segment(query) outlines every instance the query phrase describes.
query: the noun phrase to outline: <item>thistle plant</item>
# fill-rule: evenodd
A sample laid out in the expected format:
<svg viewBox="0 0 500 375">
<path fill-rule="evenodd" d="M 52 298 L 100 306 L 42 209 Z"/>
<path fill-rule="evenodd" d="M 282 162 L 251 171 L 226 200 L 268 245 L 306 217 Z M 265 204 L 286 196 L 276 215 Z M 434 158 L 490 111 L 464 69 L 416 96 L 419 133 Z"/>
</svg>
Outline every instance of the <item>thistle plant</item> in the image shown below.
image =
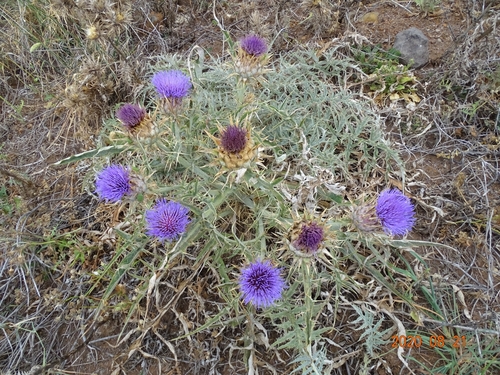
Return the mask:
<svg viewBox="0 0 500 375">
<path fill-rule="evenodd" d="M 93 156 L 97 165 L 111 162 L 96 157 L 104 156 L 116 163 L 98 175 L 95 189 L 104 205 L 127 198 L 135 188 L 127 169 L 116 164 L 129 162 L 141 169 L 148 178 L 143 200 L 125 209 L 123 221 L 129 224 L 128 229 L 112 228 L 117 237 L 116 255 L 99 269 L 96 283 L 88 292 L 89 297 L 102 279 L 110 279 L 95 315 L 106 313 L 116 285 L 134 279 L 133 303 L 126 313 L 127 319 L 144 307 L 148 316 L 164 314 L 160 301 L 162 284 L 158 281 L 177 269 L 189 269 L 182 281 L 170 280 L 178 294 L 194 277 L 202 273 L 211 273 L 218 284 L 210 288 L 211 298 L 224 301 L 207 321 L 196 328 L 196 332 L 206 329 L 223 317 L 240 325 L 242 345 L 247 368 L 253 372 L 261 359 L 257 349 L 261 327 L 272 325 L 280 337 L 269 344 L 272 350 L 293 349 L 298 359 L 309 357 L 311 366 L 291 364 L 305 373 L 320 374 L 325 364 L 325 333 L 336 331 L 335 316 L 351 306 L 344 300 L 371 293 L 370 286 L 357 281 L 358 274 L 368 275 L 378 286 L 413 308 L 412 299 L 392 285 L 380 270 L 393 270 L 391 248 L 417 244 L 404 239 L 415 223 L 413 204 L 400 190 L 383 190 L 377 200 L 368 204 L 354 205 L 345 194 L 347 189 L 354 195 L 362 196 L 360 186 L 376 190 L 372 180 L 385 181 L 392 172 L 402 175 L 402 162 L 383 134 L 378 116 L 346 91 L 331 89 L 332 74 L 340 82 L 346 69 L 354 68 L 348 62 L 337 60 L 333 54 L 319 61 L 313 53 L 301 52 L 279 61 L 280 70 L 264 71 L 268 45 L 256 35 L 240 40 L 236 62 L 241 76 L 237 77 L 221 61 L 211 61 L 211 69 L 203 69 L 202 62 L 184 61 L 174 56 L 161 56 L 151 67 L 149 95 L 160 99 L 149 115 L 145 105 L 124 104 L 102 130 L 106 135 L 123 127 L 133 133 L 145 123 L 157 123 L 172 130 L 160 136 L 155 133 L 148 144 L 102 137 L 112 143 L 66 159 L 61 163 L 74 162 Z M 256 73 L 267 75 L 258 85 L 246 84 Z M 156 333 L 136 327 L 141 341 Z M 369 353 L 375 357 L 381 349 L 371 344 Z M 191 67 L 189 76 L 182 72 L 187 64 Z"/>
</svg>

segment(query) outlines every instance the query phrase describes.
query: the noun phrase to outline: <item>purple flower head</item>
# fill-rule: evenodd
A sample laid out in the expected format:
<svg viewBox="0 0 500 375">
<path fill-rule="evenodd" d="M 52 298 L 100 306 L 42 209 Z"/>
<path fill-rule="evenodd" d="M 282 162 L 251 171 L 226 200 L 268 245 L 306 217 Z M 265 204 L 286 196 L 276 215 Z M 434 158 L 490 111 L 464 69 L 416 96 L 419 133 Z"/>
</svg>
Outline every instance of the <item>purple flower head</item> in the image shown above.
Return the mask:
<svg viewBox="0 0 500 375">
<path fill-rule="evenodd" d="M 132 188 L 130 178 L 130 174 L 129 170 L 120 165 L 112 165 L 105 168 L 97 175 L 96 182 L 96 191 L 100 198 L 113 202 L 119 202 L 124 196 L 128 195 L 132 192 Z"/>
<path fill-rule="evenodd" d="M 121 121 L 124 126 L 130 130 L 131 129 L 139 125 L 144 119 L 146 115 L 146 110 L 137 105 L 127 103 L 118 109 L 116 113 L 116 117 Z"/>
<path fill-rule="evenodd" d="M 155 87 L 159 95 L 164 98 L 171 99 L 181 99 L 187 95 L 192 86 L 189 77 L 185 75 L 180 71 L 176 70 L 172 70 L 168 71 L 162 71 L 155 73 L 152 79 L 152 83 Z"/>
<path fill-rule="evenodd" d="M 280 269 L 276 268 L 268 261 L 263 262 L 257 261 L 252 263 L 242 270 L 239 280 L 240 289 L 242 293 L 242 297 L 245 303 L 251 303 L 258 308 L 271 306 L 276 300 L 280 298 L 285 285 L 284 281 L 280 275 Z"/>
<path fill-rule="evenodd" d="M 309 223 L 311 224 L 303 224 L 298 237 L 298 239 L 294 242 L 294 246 L 299 249 L 304 250 L 308 252 L 313 252 L 317 251 L 320 245 L 324 238 L 324 232 L 323 227 L 314 222 Z"/>
<path fill-rule="evenodd" d="M 151 236 L 156 236 L 162 241 L 166 240 L 169 241 L 175 240 L 185 232 L 187 226 L 190 221 L 188 217 L 189 209 L 185 207 L 181 204 L 174 201 L 168 201 L 164 199 L 160 199 L 152 209 L 146 211 L 145 217 L 148 229 L 147 234 Z"/>
<path fill-rule="evenodd" d="M 220 138 L 221 146 L 226 152 L 235 154 L 241 152 L 245 147 L 247 143 L 247 132 L 246 130 L 235 125 L 230 125 L 223 131 Z"/>
<path fill-rule="evenodd" d="M 376 213 L 380 221 L 385 232 L 391 235 L 403 235 L 410 231 L 415 222 L 414 213 L 414 207 L 409 198 L 405 196 L 399 189 L 386 189 L 380 193 L 376 206 Z"/>
<path fill-rule="evenodd" d="M 251 55 L 258 57 L 266 53 L 268 48 L 265 40 L 256 35 L 250 35 L 245 37 L 240 41 L 240 45 L 244 52 Z"/>
</svg>

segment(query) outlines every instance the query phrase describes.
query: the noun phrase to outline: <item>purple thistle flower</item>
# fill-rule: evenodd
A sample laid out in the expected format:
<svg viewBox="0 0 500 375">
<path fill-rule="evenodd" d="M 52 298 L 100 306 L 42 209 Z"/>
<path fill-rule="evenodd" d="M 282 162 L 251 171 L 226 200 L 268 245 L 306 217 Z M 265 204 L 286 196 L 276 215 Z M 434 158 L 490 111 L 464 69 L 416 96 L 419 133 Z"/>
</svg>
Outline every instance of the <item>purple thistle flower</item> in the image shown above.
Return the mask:
<svg viewBox="0 0 500 375">
<path fill-rule="evenodd" d="M 187 226 L 190 221 L 188 217 L 189 209 L 185 207 L 181 204 L 174 201 L 168 201 L 165 199 L 160 199 L 152 209 L 146 211 L 145 217 L 148 229 L 147 234 L 151 236 L 156 236 L 162 241 L 166 240 L 170 241 L 175 240 L 185 232 Z"/>
<path fill-rule="evenodd" d="M 245 37 L 240 41 L 240 45 L 244 52 L 251 55 L 258 57 L 266 53 L 268 48 L 265 40 L 256 35 L 250 35 Z"/>
<path fill-rule="evenodd" d="M 97 175 L 96 182 L 96 191 L 100 198 L 113 202 L 118 202 L 125 196 L 130 194 L 133 190 L 131 184 L 130 174 L 129 170 L 120 165 L 112 165 L 105 168 Z"/>
<path fill-rule="evenodd" d="M 116 113 L 116 117 L 121 121 L 124 126 L 130 130 L 131 129 L 139 125 L 144 119 L 146 115 L 146 110 L 137 105 L 127 103 L 118 109 Z"/>
<path fill-rule="evenodd" d="M 309 223 L 311 224 L 304 224 L 301 229 L 297 240 L 295 241 L 294 246 L 299 249 L 304 250 L 308 252 L 316 252 L 324 238 L 324 232 L 323 227 L 314 222 Z"/>
<path fill-rule="evenodd" d="M 220 140 L 222 148 L 227 152 L 235 154 L 241 152 L 245 148 L 247 141 L 247 132 L 246 130 L 235 125 L 230 125 L 222 132 Z"/>
<path fill-rule="evenodd" d="M 415 222 L 414 213 L 414 207 L 409 198 L 404 195 L 399 189 L 386 189 L 380 193 L 376 206 L 376 213 L 380 221 L 385 232 L 391 235 L 403 235 L 410 231 Z"/>
<path fill-rule="evenodd" d="M 280 270 L 276 268 L 268 261 L 263 262 L 257 261 L 252 263 L 242 270 L 239 280 L 240 289 L 242 293 L 242 297 L 245 303 L 251 303 L 258 308 L 271 306 L 276 300 L 280 298 L 285 285 L 284 281 L 280 275 Z"/>
<path fill-rule="evenodd" d="M 171 99 L 181 99 L 187 95 L 189 91 L 192 86 L 189 77 L 185 75 L 180 71 L 176 70 L 171 70 L 169 71 L 162 71 L 155 73 L 152 79 L 152 83 L 155 87 L 159 95 L 164 98 Z"/>
</svg>

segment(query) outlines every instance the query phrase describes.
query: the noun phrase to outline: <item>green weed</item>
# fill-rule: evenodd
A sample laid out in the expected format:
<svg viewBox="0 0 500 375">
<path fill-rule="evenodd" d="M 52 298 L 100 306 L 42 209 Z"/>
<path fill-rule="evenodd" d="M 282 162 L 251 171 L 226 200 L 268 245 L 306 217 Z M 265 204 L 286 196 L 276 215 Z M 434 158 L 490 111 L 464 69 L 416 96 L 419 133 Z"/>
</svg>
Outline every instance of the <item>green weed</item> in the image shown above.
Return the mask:
<svg viewBox="0 0 500 375">
<path fill-rule="evenodd" d="M 21 198 L 19 197 L 12 197 L 14 198 L 10 199 L 7 188 L 5 185 L 0 187 L 0 206 L 1 212 L 2 210 L 5 215 L 11 215 L 14 211 L 15 209 L 20 207 L 21 203 Z"/>
<path fill-rule="evenodd" d="M 354 52 L 354 57 L 363 72 L 369 76 L 363 82 L 364 86 L 377 102 L 384 102 L 386 98 L 393 100 L 403 99 L 407 102 L 413 102 L 418 103 L 420 99 L 416 93 L 417 91 L 416 87 L 417 81 L 413 74 L 409 71 L 409 67 L 399 64 L 399 51 L 392 49 L 387 51 L 378 46 L 364 46 Z"/>
<path fill-rule="evenodd" d="M 426 13 L 430 13 L 434 12 L 435 8 L 440 4 L 440 0 L 413 0 L 416 4 L 422 11 Z"/>
</svg>

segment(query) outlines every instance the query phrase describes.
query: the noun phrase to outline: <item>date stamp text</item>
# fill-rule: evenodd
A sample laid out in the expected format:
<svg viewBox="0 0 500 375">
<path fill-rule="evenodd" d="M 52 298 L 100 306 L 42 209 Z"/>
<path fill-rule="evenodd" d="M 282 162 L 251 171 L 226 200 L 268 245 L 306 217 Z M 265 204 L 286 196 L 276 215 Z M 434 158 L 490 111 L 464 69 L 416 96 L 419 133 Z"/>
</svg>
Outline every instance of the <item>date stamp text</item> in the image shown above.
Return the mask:
<svg viewBox="0 0 500 375">
<path fill-rule="evenodd" d="M 409 348 L 419 348 L 423 345 L 427 345 L 431 348 L 442 348 L 446 345 L 451 345 L 454 349 L 465 348 L 467 344 L 467 340 L 465 336 L 460 336 L 456 335 L 450 340 L 446 340 L 445 337 L 440 335 L 436 336 L 431 336 L 428 338 L 423 339 L 421 336 L 417 335 L 413 336 L 398 335 L 394 335 L 391 337 L 392 343 L 391 347 L 396 348 L 396 347 Z"/>
</svg>

